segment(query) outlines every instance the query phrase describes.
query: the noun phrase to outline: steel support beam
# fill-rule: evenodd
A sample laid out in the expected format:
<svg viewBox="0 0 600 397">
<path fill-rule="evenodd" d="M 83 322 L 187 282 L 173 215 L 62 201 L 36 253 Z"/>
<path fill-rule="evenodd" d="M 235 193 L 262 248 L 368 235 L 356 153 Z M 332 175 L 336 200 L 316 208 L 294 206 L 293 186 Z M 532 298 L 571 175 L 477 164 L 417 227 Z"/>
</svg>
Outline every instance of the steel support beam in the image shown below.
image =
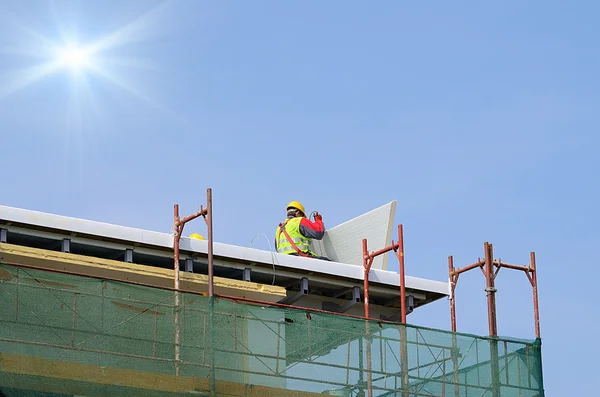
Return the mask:
<svg viewBox="0 0 600 397">
<path fill-rule="evenodd" d="M 292 296 L 287 297 L 279 301 L 278 303 L 291 305 L 296 302 L 302 297 L 306 295 L 308 295 L 309 291 L 308 284 L 308 278 L 302 278 L 300 282 L 300 290 L 297 292 Z"/>
<path fill-rule="evenodd" d="M 7 229 L 0 229 L 0 243 L 7 243 Z"/>
<path fill-rule="evenodd" d="M 242 276 L 244 281 L 250 282 L 251 280 L 251 270 L 250 268 L 246 268 L 243 270 L 243 274 Z"/>
<path fill-rule="evenodd" d="M 352 307 L 356 304 L 361 302 L 361 292 L 360 287 L 354 287 L 352 290 L 352 298 L 346 303 L 342 305 L 337 304 L 332 302 L 322 302 L 322 310 L 325 310 L 333 312 L 345 313 Z"/>
<path fill-rule="evenodd" d="M 70 253 L 70 244 L 71 240 L 69 239 L 63 239 L 62 242 L 61 247 L 61 251 L 66 253 Z"/>
<path fill-rule="evenodd" d="M 129 263 L 133 263 L 133 249 L 126 249 L 125 252 L 125 256 L 124 261 Z"/>
<path fill-rule="evenodd" d="M 411 313 L 414 309 L 414 298 L 412 295 L 408 295 L 407 297 L 406 295 L 406 313 L 407 315 Z M 401 321 L 402 317 L 400 312 L 398 312 L 393 315 L 388 317 L 382 315 L 381 314 L 380 319 L 387 321 Z"/>
<path fill-rule="evenodd" d="M 185 261 L 185 272 L 188 272 L 193 273 L 193 259 L 189 258 L 188 257 Z"/>
</svg>

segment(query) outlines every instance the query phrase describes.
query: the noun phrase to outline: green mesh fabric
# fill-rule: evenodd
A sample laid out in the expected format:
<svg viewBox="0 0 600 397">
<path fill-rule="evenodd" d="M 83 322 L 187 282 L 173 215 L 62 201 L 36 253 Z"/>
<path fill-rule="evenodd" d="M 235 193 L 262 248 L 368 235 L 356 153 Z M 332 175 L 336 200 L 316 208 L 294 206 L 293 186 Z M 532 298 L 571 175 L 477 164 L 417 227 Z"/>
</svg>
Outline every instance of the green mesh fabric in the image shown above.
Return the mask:
<svg viewBox="0 0 600 397">
<path fill-rule="evenodd" d="M 361 320 L 339 315 L 310 312 L 306 310 L 256 305 L 181 292 L 177 307 L 174 291 L 6 265 L 0 265 L 0 396 L 221 396 L 309 396 L 313 395 L 368 396 L 370 390 L 373 396 L 492 397 L 543 397 L 540 342 L 494 339 L 406 325 Z M 177 328 L 180 336 L 178 353 L 174 345 Z"/>
</svg>

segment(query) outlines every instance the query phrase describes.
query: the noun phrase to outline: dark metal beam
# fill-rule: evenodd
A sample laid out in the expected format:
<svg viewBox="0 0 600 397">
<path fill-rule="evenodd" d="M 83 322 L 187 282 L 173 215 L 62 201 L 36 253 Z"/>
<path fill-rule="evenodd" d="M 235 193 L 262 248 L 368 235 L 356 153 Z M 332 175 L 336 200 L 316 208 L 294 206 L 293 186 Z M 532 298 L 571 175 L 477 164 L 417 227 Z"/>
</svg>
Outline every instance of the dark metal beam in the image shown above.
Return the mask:
<svg viewBox="0 0 600 397">
<path fill-rule="evenodd" d="M 63 239 L 62 242 L 61 247 L 61 251 L 66 253 L 70 253 L 70 244 L 71 240 L 69 239 Z"/>
<path fill-rule="evenodd" d="M 407 297 L 406 295 L 406 314 L 411 314 L 414 309 L 414 298 L 412 295 L 408 295 Z M 380 319 L 387 321 L 401 321 L 402 317 L 401 312 L 398 312 L 393 315 L 388 317 L 382 315 L 381 314 Z"/>
<path fill-rule="evenodd" d="M 250 282 L 251 280 L 251 270 L 250 268 L 246 268 L 243 270 L 243 274 L 242 276 L 244 281 Z"/>
<path fill-rule="evenodd" d="M 188 257 L 185 261 L 185 272 L 188 272 L 193 273 L 193 259 L 189 258 Z"/>
<path fill-rule="evenodd" d="M 351 290 L 352 292 L 352 298 L 348 302 L 343 305 L 339 305 L 335 303 L 331 302 L 322 302 L 322 309 L 327 311 L 343 313 L 347 312 L 350 308 L 356 304 L 361 302 L 361 292 L 360 287 L 355 287 Z"/>
<path fill-rule="evenodd" d="M 308 284 L 308 278 L 302 278 L 300 282 L 300 290 L 295 294 L 293 296 L 287 297 L 279 301 L 278 303 L 291 305 L 297 301 L 302 297 L 306 295 L 308 295 L 309 291 Z"/>
</svg>

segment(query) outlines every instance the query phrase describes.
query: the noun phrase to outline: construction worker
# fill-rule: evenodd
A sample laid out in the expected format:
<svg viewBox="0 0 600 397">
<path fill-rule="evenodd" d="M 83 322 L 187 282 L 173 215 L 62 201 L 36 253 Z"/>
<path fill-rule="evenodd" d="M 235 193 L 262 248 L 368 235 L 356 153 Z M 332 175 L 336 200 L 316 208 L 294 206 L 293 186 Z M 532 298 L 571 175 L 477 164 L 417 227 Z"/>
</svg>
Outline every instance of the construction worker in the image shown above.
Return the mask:
<svg viewBox="0 0 600 397">
<path fill-rule="evenodd" d="M 310 244 L 312 239 L 320 240 L 324 237 L 325 227 L 320 214 L 315 213 L 314 222 L 307 218 L 304 207 L 299 201 L 291 201 L 286 208 L 287 216 L 285 221 L 278 226 L 276 231 L 275 246 L 278 253 L 307 257 L 325 260 L 329 258 L 318 256 L 310 250 Z"/>
</svg>

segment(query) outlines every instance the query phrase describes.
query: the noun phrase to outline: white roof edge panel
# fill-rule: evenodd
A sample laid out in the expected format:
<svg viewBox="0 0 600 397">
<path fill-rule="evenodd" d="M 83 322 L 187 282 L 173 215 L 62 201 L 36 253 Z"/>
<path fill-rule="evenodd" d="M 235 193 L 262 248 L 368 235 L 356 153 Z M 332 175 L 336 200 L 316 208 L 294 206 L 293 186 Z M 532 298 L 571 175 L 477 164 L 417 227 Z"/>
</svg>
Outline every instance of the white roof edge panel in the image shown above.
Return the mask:
<svg viewBox="0 0 600 397">
<path fill-rule="evenodd" d="M 78 233 L 134 243 L 144 244 L 164 248 L 173 248 L 173 235 L 165 233 L 64 216 L 0 205 L 0 221 L 24 224 L 72 233 Z M 359 280 L 363 280 L 363 268 L 358 266 L 335 262 L 329 262 L 308 258 L 285 255 L 258 249 L 215 242 L 213 246 L 213 254 L 216 256 L 312 272 Z M 406 288 L 428 291 L 448 296 L 450 292 L 450 283 L 406 276 Z M 376 283 L 399 287 L 400 283 L 398 273 L 386 270 L 372 269 L 369 274 L 369 280 Z M 208 242 L 204 240 L 198 240 L 182 237 L 180 244 L 180 250 L 208 254 Z"/>
</svg>

